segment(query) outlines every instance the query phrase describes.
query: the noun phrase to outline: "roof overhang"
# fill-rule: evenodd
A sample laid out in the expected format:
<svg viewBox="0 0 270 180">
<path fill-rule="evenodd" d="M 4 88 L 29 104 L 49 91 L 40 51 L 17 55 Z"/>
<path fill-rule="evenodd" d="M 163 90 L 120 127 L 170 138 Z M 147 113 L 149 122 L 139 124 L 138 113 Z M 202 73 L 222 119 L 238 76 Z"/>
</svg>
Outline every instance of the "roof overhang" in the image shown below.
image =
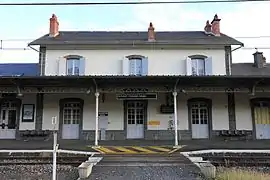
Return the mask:
<svg viewBox="0 0 270 180">
<path fill-rule="evenodd" d="M 239 45 L 243 46 L 244 44 L 240 42 L 224 43 L 218 42 L 196 43 L 190 42 L 176 41 L 153 41 L 155 42 L 143 41 L 134 40 L 126 41 L 123 40 L 121 41 L 79 41 L 81 42 L 75 41 L 54 41 L 46 42 L 38 41 L 38 40 L 30 43 L 27 45 L 41 45 L 45 46 L 50 45 L 150 45 L 148 44 L 153 45 L 225 45 L 223 46 L 230 45 Z"/>
<path fill-rule="evenodd" d="M 38 88 L 49 87 L 79 87 L 83 88 L 96 87 L 100 88 L 121 87 L 146 87 L 159 86 L 171 88 L 177 84 L 177 88 L 192 87 L 217 87 L 240 88 L 250 88 L 256 85 L 264 87 L 265 86 L 269 86 L 270 82 L 270 76 L 42 76 L 30 77 L 25 76 L 21 77 L 0 77 L 0 83 L 2 87 L 11 87 L 15 86 L 26 87 L 34 87 Z"/>
</svg>

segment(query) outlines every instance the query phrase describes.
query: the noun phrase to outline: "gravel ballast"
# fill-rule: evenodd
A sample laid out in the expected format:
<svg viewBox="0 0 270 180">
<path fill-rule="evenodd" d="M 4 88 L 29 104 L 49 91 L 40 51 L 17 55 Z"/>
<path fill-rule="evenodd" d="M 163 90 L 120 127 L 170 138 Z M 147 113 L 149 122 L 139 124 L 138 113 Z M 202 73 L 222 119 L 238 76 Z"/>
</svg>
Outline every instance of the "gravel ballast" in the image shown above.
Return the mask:
<svg viewBox="0 0 270 180">
<path fill-rule="evenodd" d="M 194 167 L 186 166 L 148 166 L 139 167 L 141 166 L 133 167 L 127 167 L 123 166 L 115 167 L 105 167 L 99 166 L 101 167 L 94 167 L 92 173 L 88 179 L 89 180 L 205 180 L 202 176 L 202 174 L 198 173 L 198 170 L 193 168 Z"/>
<path fill-rule="evenodd" d="M 38 165 L 16 165 L 0 166 L 0 174 L 1 180 L 47 180 L 52 179 L 52 165 L 40 165 L 36 164 Z M 78 177 L 78 172 L 77 168 L 72 166 L 66 165 L 58 165 L 57 168 L 57 180 L 76 180 Z"/>
</svg>

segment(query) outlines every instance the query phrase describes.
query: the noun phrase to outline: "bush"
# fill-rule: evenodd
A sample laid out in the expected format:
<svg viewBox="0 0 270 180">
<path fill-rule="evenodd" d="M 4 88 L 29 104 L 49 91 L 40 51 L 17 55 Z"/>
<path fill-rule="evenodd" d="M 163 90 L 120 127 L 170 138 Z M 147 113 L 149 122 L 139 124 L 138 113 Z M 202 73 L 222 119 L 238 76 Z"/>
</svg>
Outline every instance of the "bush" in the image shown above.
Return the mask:
<svg viewBox="0 0 270 180">
<path fill-rule="evenodd" d="M 254 170 L 245 170 L 233 168 L 229 168 L 231 169 L 224 169 L 217 174 L 217 176 L 216 180 L 270 180 L 270 174 L 265 173 L 256 171 Z"/>
</svg>

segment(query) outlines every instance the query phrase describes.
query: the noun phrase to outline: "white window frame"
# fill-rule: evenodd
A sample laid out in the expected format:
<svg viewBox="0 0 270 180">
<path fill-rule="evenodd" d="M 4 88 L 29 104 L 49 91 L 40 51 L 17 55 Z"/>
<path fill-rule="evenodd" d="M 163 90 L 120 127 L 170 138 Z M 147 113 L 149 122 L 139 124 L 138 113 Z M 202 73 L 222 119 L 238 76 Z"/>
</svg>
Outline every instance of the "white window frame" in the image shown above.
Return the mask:
<svg viewBox="0 0 270 180">
<path fill-rule="evenodd" d="M 76 58 L 68 58 L 66 61 L 66 74 L 69 75 L 80 75 L 80 63 L 80 59 Z M 69 61 L 72 61 L 72 72 L 73 73 L 69 74 L 68 68 L 69 70 Z M 75 71 L 75 66 L 76 68 L 75 64 L 77 64 L 74 62 L 78 61 L 79 63 L 78 62 L 79 67 L 78 65 L 79 71 L 77 74 Z"/>
<path fill-rule="evenodd" d="M 142 58 L 130 58 L 129 61 L 129 71 L 130 73 L 128 74 L 133 75 L 142 75 L 143 67 L 142 67 L 143 65 Z M 133 69 L 131 65 L 132 61 L 135 61 Z M 137 67 L 140 66 L 139 68 Z"/>
<path fill-rule="evenodd" d="M 192 75 L 199 76 L 205 75 L 205 59 L 201 58 L 195 58 L 191 59 L 191 67 Z M 198 62 L 201 61 L 203 62 L 202 70 L 203 68 L 203 73 L 200 73 L 199 69 L 201 69 L 197 66 L 202 65 Z M 196 67 L 194 67 L 194 61 L 196 63 Z M 193 67 L 195 69 L 195 73 L 193 70 Z"/>
</svg>

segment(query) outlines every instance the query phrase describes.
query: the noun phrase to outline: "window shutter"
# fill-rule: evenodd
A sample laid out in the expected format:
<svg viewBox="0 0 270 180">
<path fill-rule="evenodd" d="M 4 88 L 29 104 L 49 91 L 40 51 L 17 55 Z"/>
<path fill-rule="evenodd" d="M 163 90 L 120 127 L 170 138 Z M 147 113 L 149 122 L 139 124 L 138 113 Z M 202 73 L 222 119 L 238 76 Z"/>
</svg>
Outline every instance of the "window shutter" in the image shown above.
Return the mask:
<svg viewBox="0 0 270 180">
<path fill-rule="evenodd" d="M 186 75 L 190 76 L 191 74 L 192 76 L 192 64 L 191 60 L 192 62 L 191 58 L 187 57 L 186 60 Z"/>
<path fill-rule="evenodd" d="M 59 57 L 58 62 L 58 74 L 59 76 L 63 76 L 67 74 L 66 71 L 67 71 L 66 68 L 67 61 L 66 63 L 66 58 L 62 57 Z"/>
<path fill-rule="evenodd" d="M 127 58 L 123 58 L 122 61 L 122 74 L 127 76 L 127 74 L 128 76 L 130 72 L 129 71 L 129 59 Z"/>
<path fill-rule="evenodd" d="M 213 75 L 212 64 L 212 57 L 209 57 L 205 59 L 205 75 Z"/>
<path fill-rule="evenodd" d="M 142 75 L 144 76 L 148 75 L 148 57 L 146 57 L 142 59 Z"/>
<path fill-rule="evenodd" d="M 85 74 L 85 58 L 83 57 L 81 58 L 80 59 L 80 64 L 79 75 L 84 76 Z"/>
</svg>

